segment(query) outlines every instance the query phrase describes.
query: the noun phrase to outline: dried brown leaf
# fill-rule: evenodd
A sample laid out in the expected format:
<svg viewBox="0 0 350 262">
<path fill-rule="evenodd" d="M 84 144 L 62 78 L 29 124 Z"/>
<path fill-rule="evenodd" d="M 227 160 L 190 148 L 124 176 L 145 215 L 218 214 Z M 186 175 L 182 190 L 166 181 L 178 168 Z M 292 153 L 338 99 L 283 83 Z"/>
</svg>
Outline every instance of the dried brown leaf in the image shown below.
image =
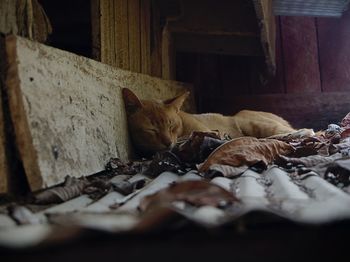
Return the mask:
<svg viewBox="0 0 350 262">
<path fill-rule="evenodd" d="M 259 139 L 251 137 L 242 137 L 230 141 L 217 148 L 207 159 L 204 163 L 199 166 L 199 172 L 207 172 L 212 164 L 219 164 L 230 165 L 236 167 L 244 165 L 250 166 L 262 161 L 266 166 L 271 163 L 281 155 L 285 155 L 289 154 L 294 151 L 293 146 L 281 141 L 273 139 Z"/>
<path fill-rule="evenodd" d="M 249 167 L 245 165 L 237 167 L 232 166 L 228 165 L 216 164 L 212 164 L 209 169 L 209 173 L 217 172 L 218 173 L 225 177 L 232 178 L 238 176 L 246 171 Z M 215 175 L 211 174 L 211 178 L 212 177 Z"/>
<path fill-rule="evenodd" d="M 210 132 L 193 132 L 188 139 L 177 145 L 172 151 L 183 161 L 189 163 L 198 163 L 202 161 L 216 148 L 226 142 L 220 138 L 216 133 Z"/>
<path fill-rule="evenodd" d="M 159 191 L 155 194 L 144 197 L 141 202 L 139 208 L 143 211 L 152 207 L 156 207 L 169 206 L 172 202 L 177 201 L 183 201 L 189 203 L 193 205 L 198 206 L 208 205 L 217 207 L 224 205 L 231 204 L 239 200 L 231 193 L 227 191 L 221 187 L 206 181 L 185 181 L 183 182 L 175 183 L 170 186 L 169 187 Z"/>
<path fill-rule="evenodd" d="M 87 180 L 83 179 L 79 179 L 72 177 L 67 176 L 63 186 L 60 186 L 45 190 L 35 195 L 35 203 L 38 204 L 45 204 L 60 203 L 66 201 L 75 197 L 81 195 L 84 189 L 89 183 Z"/>
</svg>

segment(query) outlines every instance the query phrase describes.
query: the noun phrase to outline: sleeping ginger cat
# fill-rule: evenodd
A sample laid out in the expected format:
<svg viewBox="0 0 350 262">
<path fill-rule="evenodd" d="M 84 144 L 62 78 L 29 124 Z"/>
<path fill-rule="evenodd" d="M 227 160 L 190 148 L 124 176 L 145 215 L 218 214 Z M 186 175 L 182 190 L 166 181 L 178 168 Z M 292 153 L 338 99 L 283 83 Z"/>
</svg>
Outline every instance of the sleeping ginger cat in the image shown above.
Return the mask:
<svg viewBox="0 0 350 262">
<path fill-rule="evenodd" d="M 287 121 L 278 116 L 271 113 L 247 110 L 243 110 L 232 116 L 224 116 L 220 114 L 213 113 L 201 114 L 190 114 L 180 110 L 189 93 L 188 92 L 162 102 L 141 100 L 130 90 L 125 87 L 122 91 L 127 114 L 129 130 L 134 145 L 139 152 L 146 154 L 150 154 L 172 148 L 179 138 L 188 136 L 194 131 L 210 132 L 214 130 L 222 134 L 226 134 L 233 138 L 245 136 L 251 136 L 259 138 L 263 138 L 290 134 L 296 137 L 307 136 L 311 136 L 315 133 L 310 129 L 303 129 L 297 130 L 293 129 Z"/>
</svg>

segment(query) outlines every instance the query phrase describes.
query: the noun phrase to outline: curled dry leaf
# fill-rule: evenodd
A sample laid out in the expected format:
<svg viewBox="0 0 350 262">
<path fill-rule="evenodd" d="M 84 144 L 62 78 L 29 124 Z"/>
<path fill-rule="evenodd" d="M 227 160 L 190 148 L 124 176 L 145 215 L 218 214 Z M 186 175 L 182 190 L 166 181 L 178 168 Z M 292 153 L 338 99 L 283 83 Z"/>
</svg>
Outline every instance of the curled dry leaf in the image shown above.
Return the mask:
<svg viewBox="0 0 350 262">
<path fill-rule="evenodd" d="M 201 162 L 208 157 L 209 154 L 216 148 L 226 142 L 220 138 L 216 133 L 210 132 L 193 132 L 188 139 L 183 142 L 178 144 L 172 151 L 183 161 L 189 163 L 197 163 Z"/>
<path fill-rule="evenodd" d="M 342 120 L 341 122 L 341 126 L 344 127 L 350 127 L 350 113 L 348 113 Z"/>
<path fill-rule="evenodd" d="M 212 164 L 214 165 L 211 165 L 207 173 L 204 174 L 204 177 L 207 178 L 211 179 L 218 176 L 222 176 L 230 178 L 236 177 L 240 175 L 246 171 L 249 167 L 245 165 L 244 165 L 237 167 L 232 166 L 228 165 L 216 164 Z"/>
<path fill-rule="evenodd" d="M 213 206 L 217 207 L 225 205 L 232 204 L 239 201 L 233 194 L 227 191 L 221 187 L 217 185 L 210 183 L 206 181 L 185 181 L 183 182 L 175 183 L 164 189 L 159 191 L 155 194 L 144 197 L 141 201 L 139 208 L 144 211 L 152 207 L 161 207 L 168 206 L 172 203 L 176 201 L 182 201 L 186 202 L 195 206 L 201 206 L 206 205 Z"/>
<path fill-rule="evenodd" d="M 82 194 L 84 189 L 90 183 L 85 179 L 78 179 L 73 177 L 67 176 L 63 185 L 45 190 L 35 195 L 35 203 L 38 204 L 45 204 L 60 203 L 68 200 L 78 196 Z"/>
<path fill-rule="evenodd" d="M 199 166 L 199 172 L 207 172 L 213 164 L 219 164 L 230 165 L 236 167 L 244 165 L 250 166 L 255 164 L 261 162 L 266 166 L 271 163 L 281 155 L 287 155 L 293 152 L 294 150 L 293 146 L 281 141 L 273 139 L 259 139 L 251 137 L 243 137 L 234 139 L 224 144 L 211 153 L 207 160 Z"/>
</svg>

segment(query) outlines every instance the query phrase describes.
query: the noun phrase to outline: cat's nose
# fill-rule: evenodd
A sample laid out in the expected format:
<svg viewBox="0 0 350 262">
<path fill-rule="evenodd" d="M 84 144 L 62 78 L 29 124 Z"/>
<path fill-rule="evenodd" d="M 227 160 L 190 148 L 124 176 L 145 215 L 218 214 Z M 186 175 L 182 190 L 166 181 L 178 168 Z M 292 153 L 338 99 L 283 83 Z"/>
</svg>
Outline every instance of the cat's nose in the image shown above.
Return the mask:
<svg viewBox="0 0 350 262">
<path fill-rule="evenodd" d="M 172 145 L 172 143 L 169 139 L 168 141 L 164 141 L 163 144 L 168 148 L 170 148 Z"/>
</svg>

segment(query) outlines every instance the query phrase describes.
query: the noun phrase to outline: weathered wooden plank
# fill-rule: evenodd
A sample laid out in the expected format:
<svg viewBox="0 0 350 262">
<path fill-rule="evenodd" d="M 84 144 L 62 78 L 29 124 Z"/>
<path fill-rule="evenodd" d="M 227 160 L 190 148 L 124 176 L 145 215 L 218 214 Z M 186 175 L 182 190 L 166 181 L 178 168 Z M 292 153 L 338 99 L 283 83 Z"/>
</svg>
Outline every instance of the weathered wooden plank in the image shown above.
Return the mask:
<svg viewBox="0 0 350 262">
<path fill-rule="evenodd" d="M 101 10 L 100 5 L 101 7 L 101 1 L 99 0 L 91 0 L 91 20 L 92 40 L 92 58 L 98 61 L 101 61 L 101 14 Z"/>
<path fill-rule="evenodd" d="M 175 66 L 176 68 L 175 61 L 175 50 L 173 44 L 173 40 L 172 33 L 169 31 L 167 26 L 166 25 L 163 29 L 162 36 L 162 78 L 165 79 L 170 80 L 174 80 L 175 78 Z"/>
<path fill-rule="evenodd" d="M 92 60 L 49 47 L 14 36 L 6 38 L 7 55 L 9 59 L 9 69 L 7 77 L 6 86 L 8 92 L 11 112 L 18 148 L 31 189 L 35 190 L 62 182 L 67 174 L 77 177 L 101 171 L 110 157 L 118 157 L 125 160 L 130 156 L 131 148 L 128 139 L 125 113 L 120 88 L 127 87 L 135 91 L 140 97 L 162 99 L 174 96 L 185 89 L 187 85 L 176 82 L 162 80 L 145 75 L 130 72 L 114 68 Z"/>
<path fill-rule="evenodd" d="M 260 34 L 261 42 L 265 56 L 265 62 L 267 66 L 268 72 L 273 76 L 276 72 L 276 64 L 275 49 L 276 31 L 275 18 L 273 14 L 272 5 L 272 0 L 253 0 L 258 22 L 260 26 Z"/>
<path fill-rule="evenodd" d="M 6 34 L 12 33 L 17 35 L 18 31 L 17 20 L 16 11 L 17 7 L 16 2 L 18 1 L 8 0 L 0 0 L 0 32 Z"/>
<path fill-rule="evenodd" d="M 0 35 L 0 56 L 1 60 L 0 65 L 0 193 L 7 193 L 8 191 L 8 182 L 9 172 L 6 154 L 6 140 L 5 132 L 4 109 L 3 101 L 4 83 L 4 77 L 5 65 L 4 61 L 5 55 L 5 46 L 4 37 Z"/>
<path fill-rule="evenodd" d="M 129 34 L 128 33 L 129 41 L 129 69 L 134 72 L 141 72 L 141 33 L 140 28 L 141 30 L 140 17 L 140 0 L 128 0 L 128 22 L 129 28 L 128 26 Z"/>
<path fill-rule="evenodd" d="M 260 81 L 253 85 L 253 94 L 264 94 L 283 93 L 285 92 L 284 69 L 283 62 L 282 47 L 282 43 L 280 29 L 280 17 L 276 17 L 276 42 L 275 47 L 276 51 L 275 55 L 276 59 L 276 74 L 273 76 L 269 76 L 262 74 L 261 67 L 262 66 L 258 67 L 259 70 L 253 79 Z"/>
<path fill-rule="evenodd" d="M 159 9 L 155 0 L 151 0 L 151 24 L 152 28 L 151 35 L 151 75 L 154 76 L 161 77 L 162 75 L 162 56 L 161 47 L 162 49 L 161 40 L 161 28 L 160 13 Z"/>
<path fill-rule="evenodd" d="M 337 123 L 349 112 L 350 104 L 350 92 L 341 92 L 323 93 L 315 92 L 306 95 L 302 93 L 298 94 L 282 94 L 260 95 L 253 95 L 229 97 L 218 97 L 212 96 L 210 102 L 215 105 L 215 111 L 230 115 L 235 113 L 243 109 L 260 110 L 274 113 L 279 115 L 290 121 L 291 124 L 298 128 L 305 127 L 315 128 L 317 130 L 327 128 L 328 124 L 333 123 Z"/>
<path fill-rule="evenodd" d="M 100 14 L 101 12 L 100 20 L 98 21 L 93 20 L 93 22 L 100 22 L 99 27 L 99 31 L 95 30 L 91 33 L 95 33 L 99 32 L 99 35 L 95 36 L 93 36 L 93 39 L 97 37 L 97 38 L 100 37 L 100 61 L 107 64 L 112 65 L 112 62 L 110 58 L 111 53 L 113 53 L 111 45 L 112 44 L 108 41 L 111 36 L 112 22 L 114 21 L 110 18 L 110 14 L 111 10 L 110 5 L 111 1 L 107 0 L 101 0 L 99 1 L 100 5 Z"/>
<path fill-rule="evenodd" d="M 16 34 L 30 38 L 40 42 L 44 42 L 48 39 L 48 35 L 52 33 L 52 29 L 51 24 L 43 9 L 38 0 L 33 0 L 29 1 L 25 0 L 19 0 L 15 1 L 7 0 L 0 0 L 0 32 L 7 34 Z"/>
<path fill-rule="evenodd" d="M 112 36 L 115 40 L 115 44 L 113 48 L 116 58 L 116 62 L 115 66 L 121 68 L 126 69 L 130 69 L 129 55 L 130 57 L 129 42 L 129 33 L 128 4 L 128 0 L 113 0 L 114 4 L 113 11 L 114 9 L 114 17 L 110 15 L 110 19 L 114 19 L 114 31 Z"/>
<path fill-rule="evenodd" d="M 343 91 L 350 91 L 350 52 L 349 48 L 350 44 L 350 10 L 344 13 L 342 18 L 317 18 L 318 32 L 319 52 L 321 67 L 322 89 L 324 92 Z"/>
<path fill-rule="evenodd" d="M 299 17 L 281 17 L 281 23 L 282 39 L 286 84 L 286 89 L 287 93 L 297 93 L 302 92 L 304 93 L 321 91 L 320 75 L 319 68 L 318 59 L 317 36 L 315 22 L 315 18 Z"/>
<path fill-rule="evenodd" d="M 8 168 L 6 156 L 5 143 L 5 130 L 3 114 L 2 106 L 2 96 L 0 92 L 0 193 L 4 193 L 8 192 Z"/>
<path fill-rule="evenodd" d="M 141 0 L 140 7 L 140 13 L 141 35 L 141 72 L 145 74 L 151 74 L 151 1 L 149 0 Z"/>
</svg>

